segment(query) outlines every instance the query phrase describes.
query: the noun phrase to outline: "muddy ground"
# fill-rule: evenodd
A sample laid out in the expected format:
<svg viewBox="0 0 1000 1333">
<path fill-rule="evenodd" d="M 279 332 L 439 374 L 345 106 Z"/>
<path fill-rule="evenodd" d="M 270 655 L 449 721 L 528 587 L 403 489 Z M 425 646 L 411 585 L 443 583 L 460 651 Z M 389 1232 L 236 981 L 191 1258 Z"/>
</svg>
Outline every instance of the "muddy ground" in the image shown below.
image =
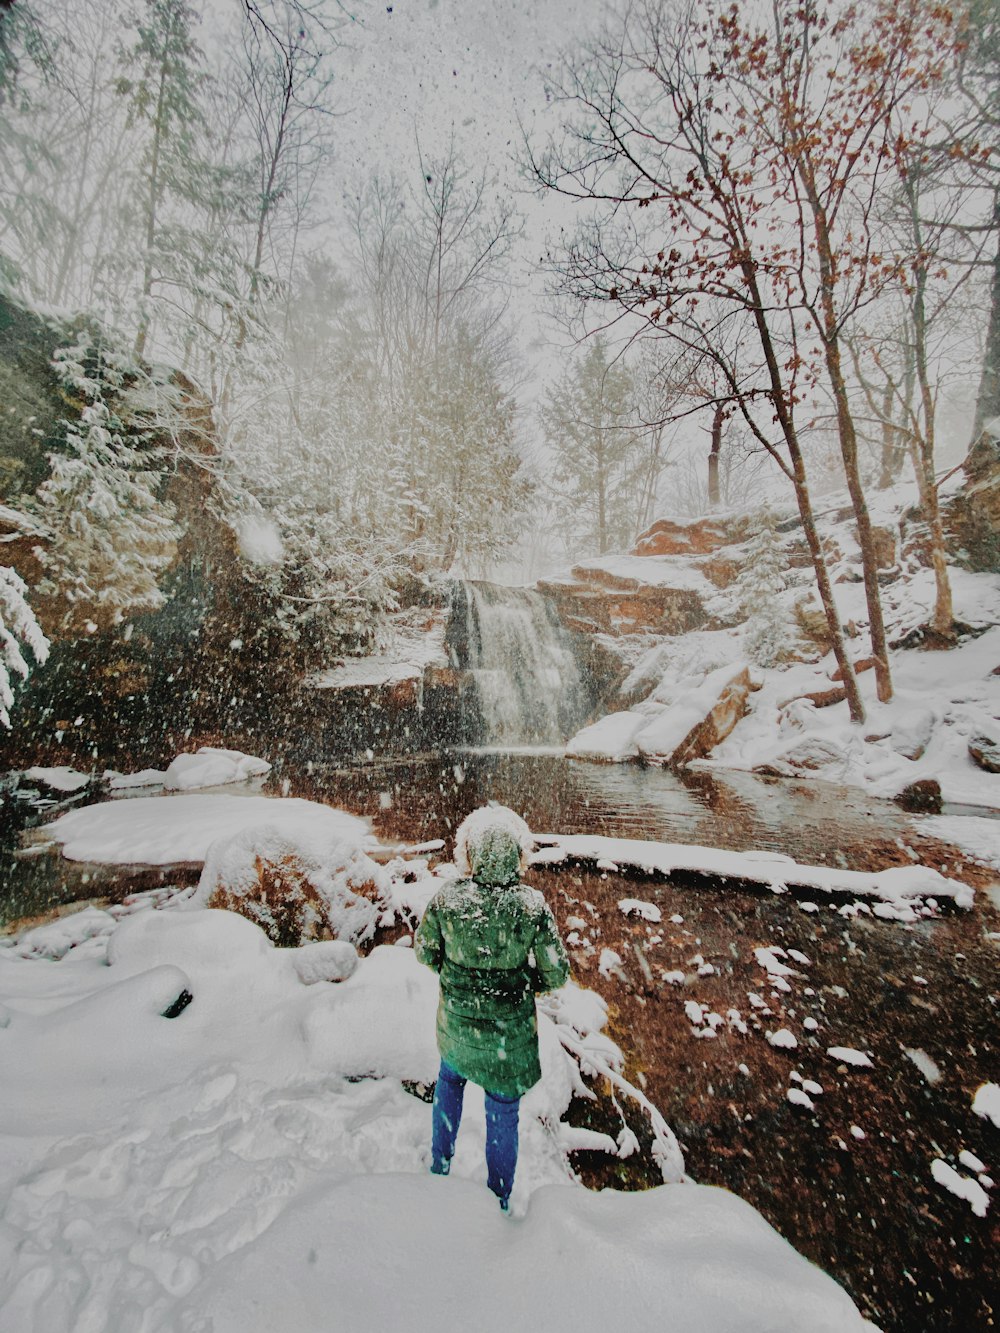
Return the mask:
<svg viewBox="0 0 1000 1333">
<path fill-rule="evenodd" d="M 884 1333 L 961 1333 L 996 1327 L 1000 1230 L 1000 1131 L 970 1109 L 978 1085 L 1000 1079 L 996 1011 L 1000 992 L 1000 914 L 987 891 L 993 874 L 956 862 L 954 849 L 914 839 L 920 858 L 978 885 L 976 907 L 910 926 L 838 911 L 844 901 L 807 912 L 795 898 L 720 887 L 698 889 L 575 867 L 530 875 L 552 903 L 565 938 L 574 918 L 588 923 L 572 953 L 576 980 L 604 994 L 611 1006 L 610 1031 L 627 1055 L 627 1074 L 645 1088 L 676 1132 L 695 1181 L 727 1187 L 751 1202 L 796 1248 L 834 1276 Z M 930 1163 L 938 1157 L 968 1175 L 957 1159 L 962 1148 L 972 1151 L 999 1182 L 985 1219 L 933 1181 Z M 646 1154 L 623 1163 L 576 1153 L 580 1175 L 588 1184 L 633 1188 L 656 1182 Z M 713 1037 L 696 1037 L 684 1006 L 693 999 L 724 1017 L 734 1008 L 748 1028 L 745 1035 L 725 1021 Z M 755 947 L 775 945 L 801 952 L 809 964 L 783 959 L 794 971 L 780 990 L 754 956 Z M 616 903 L 627 896 L 653 902 L 663 913 L 658 926 L 621 913 Z M 793 1072 L 822 1086 L 812 1109 L 788 1102 Z M 871 1055 L 872 1068 L 849 1067 L 825 1054 L 830 1046 L 851 1047 Z M 941 1076 L 932 1083 L 903 1050 L 908 1047 L 932 1058 Z M 603 947 L 621 955 L 622 969 L 605 977 L 597 970 Z M 785 1027 L 797 1038 L 796 1049 L 775 1048 L 765 1037 Z M 870 858 L 880 869 L 902 855 L 885 847 Z M 581 1104 L 581 1123 L 599 1124 L 602 1110 Z M 681 984 L 661 978 L 669 970 L 685 973 Z M 770 1012 L 752 1007 L 752 991 Z"/>
</svg>

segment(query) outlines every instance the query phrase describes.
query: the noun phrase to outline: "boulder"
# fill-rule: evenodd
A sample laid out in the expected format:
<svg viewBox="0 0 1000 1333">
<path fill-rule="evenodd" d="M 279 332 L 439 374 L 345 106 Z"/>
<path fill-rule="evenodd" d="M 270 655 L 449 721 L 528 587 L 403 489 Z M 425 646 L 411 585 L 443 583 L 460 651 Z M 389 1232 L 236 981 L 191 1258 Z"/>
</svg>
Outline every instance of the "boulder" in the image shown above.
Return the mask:
<svg viewBox="0 0 1000 1333">
<path fill-rule="evenodd" d="M 982 571 L 1000 571 L 1000 439 L 985 431 L 970 453 L 964 467 L 965 483 L 960 491 L 946 502 L 943 516 L 950 544 L 957 547 L 970 569 Z"/>
<path fill-rule="evenodd" d="M 244 830 L 234 836 L 217 841 L 209 849 L 194 901 L 205 906 L 238 913 L 259 926 L 274 944 L 293 948 L 315 940 L 344 940 L 356 945 L 371 939 L 387 899 L 388 878 L 385 871 L 348 839 L 322 846 L 294 841 L 277 827 L 264 825 Z"/>
<path fill-rule="evenodd" d="M 890 742 L 894 750 L 903 757 L 912 760 L 916 760 L 922 757 L 931 739 L 937 716 L 932 709 L 925 707 L 917 707 L 905 711 L 894 719 L 890 734 Z"/>
<path fill-rule="evenodd" d="M 708 519 L 701 519 L 688 524 L 666 519 L 659 519 L 644 533 L 639 537 L 632 554 L 645 556 L 708 554 L 733 541 L 735 536 L 728 532 L 720 521 Z"/>
<path fill-rule="evenodd" d="M 729 665 L 710 672 L 699 686 L 686 692 L 651 719 L 635 738 L 640 753 L 652 761 L 676 769 L 705 756 L 728 736 L 747 711 L 750 692 L 760 687 L 746 666 Z"/>
<path fill-rule="evenodd" d="M 981 768 L 990 773 L 1000 773 L 1000 743 L 989 737 L 980 735 L 971 739 L 968 744 L 968 750 L 971 757 Z"/>
<path fill-rule="evenodd" d="M 942 806 L 942 797 L 940 783 L 934 778 L 924 778 L 907 785 L 894 798 L 895 802 L 905 810 L 912 813 L 940 813 Z"/>
</svg>

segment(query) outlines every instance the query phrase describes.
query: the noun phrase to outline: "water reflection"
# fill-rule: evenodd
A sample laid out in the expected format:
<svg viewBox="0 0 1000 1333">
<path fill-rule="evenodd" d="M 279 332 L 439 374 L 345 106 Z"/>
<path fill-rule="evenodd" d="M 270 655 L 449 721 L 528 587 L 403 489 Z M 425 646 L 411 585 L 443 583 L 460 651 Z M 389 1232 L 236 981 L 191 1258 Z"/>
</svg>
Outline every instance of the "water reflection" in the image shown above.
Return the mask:
<svg viewBox="0 0 1000 1333">
<path fill-rule="evenodd" d="M 343 806 L 370 818 L 377 833 L 388 839 L 415 841 L 446 835 L 471 809 L 491 799 L 513 807 L 539 832 L 589 833 L 723 847 L 738 850 L 757 848 L 781 851 L 801 861 L 868 867 L 866 854 L 873 839 L 893 839 L 913 830 L 906 815 L 889 802 L 872 800 L 859 791 L 818 783 L 793 783 L 741 773 L 692 772 L 679 776 L 663 769 L 633 765 L 604 765 L 568 760 L 553 750 L 525 748 L 508 750 L 456 750 L 372 763 L 357 768 L 313 767 L 309 774 L 282 774 L 290 783 L 289 792 Z"/>
</svg>

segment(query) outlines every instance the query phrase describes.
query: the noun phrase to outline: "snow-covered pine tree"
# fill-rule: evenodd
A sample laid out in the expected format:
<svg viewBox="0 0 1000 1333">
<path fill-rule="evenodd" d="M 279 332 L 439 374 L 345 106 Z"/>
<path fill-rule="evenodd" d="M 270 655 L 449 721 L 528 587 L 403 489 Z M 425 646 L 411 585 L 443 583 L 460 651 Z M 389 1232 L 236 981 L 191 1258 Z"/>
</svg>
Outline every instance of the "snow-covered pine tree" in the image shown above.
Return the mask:
<svg viewBox="0 0 1000 1333">
<path fill-rule="evenodd" d="M 0 566 L 0 724 L 10 729 L 9 711 L 14 701 L 11 673 L 15 673 L 23 679 L 27 678 L 30 668 L 22 650 L 23 646 L 29 648 L 38 664 L 43 664 L 48 657 L 49 644 L 26 598 L 27 586 L 21 577 L 10 566 Z"/>
<path fill-rule="evenodd" d="M 782 597 L 787 585 L 784 554 L 776 528 L 775 515 L 768 505 L 764 505 L 759 512 L 759 529 L 749 545 L 745 564 L 734 585 L 735 599 L 746 621 L 743 645 L 749 658 L 761 667 L 773 667 L 780 661 L 787 646 L 789 631 L 789 620 Z"/>
<path fill-rule="evenodd" d="M 163 452 L 150 443 L 149 433 L 128 420 L 130 362 L 120 351 L 83 333 L 75 344 L 57 350 L 53 363 L 63 388 L 82 404 L 78 419 L 64 419 L 65 451 L 49 454 L 51 476 L 38 488 L 34 509 L 37 518 L 54 536 L 50 544 L 35 549 L 46 573 L 38 591 L 63 603 L 62 624 L 78 628 L 90 620 L 117 625 L 129 614 L 157 608 L 164 600 L 157 581 L 174 557 L 179 530 L 174 522 L 172 508 L 155 494 L 162 479 Z"/>
</svg>

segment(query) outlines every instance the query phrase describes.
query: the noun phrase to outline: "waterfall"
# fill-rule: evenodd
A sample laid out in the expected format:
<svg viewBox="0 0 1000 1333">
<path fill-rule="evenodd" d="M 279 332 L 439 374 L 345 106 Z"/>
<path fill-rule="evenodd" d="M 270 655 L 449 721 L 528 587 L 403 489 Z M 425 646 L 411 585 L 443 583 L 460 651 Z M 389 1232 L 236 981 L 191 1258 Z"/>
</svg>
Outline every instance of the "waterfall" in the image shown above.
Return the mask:
<svg viewBox="0 0 1000 1333">
<path fill-rule="evenodd" d="M 569 638 L 550 602 L 536 591 L 468 581 L 459 587 L 465 592 L 464 642 L 455 653 L 455 665 L 468 670 L 474 679 L 485 742 L 492 744 L 560 744 L 584 722 L 591 700 Z"/>
</svg>

